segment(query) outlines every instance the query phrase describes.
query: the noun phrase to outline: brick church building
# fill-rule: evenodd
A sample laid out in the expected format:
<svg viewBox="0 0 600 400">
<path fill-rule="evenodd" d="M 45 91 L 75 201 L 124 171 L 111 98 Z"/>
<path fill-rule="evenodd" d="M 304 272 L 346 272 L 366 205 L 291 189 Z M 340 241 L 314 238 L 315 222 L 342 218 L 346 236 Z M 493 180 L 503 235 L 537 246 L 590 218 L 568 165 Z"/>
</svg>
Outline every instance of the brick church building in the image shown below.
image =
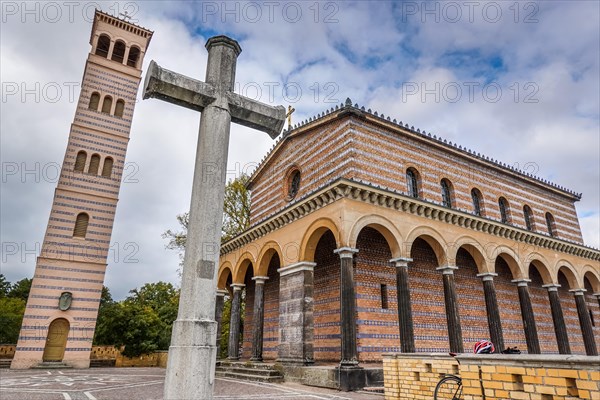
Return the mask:
<svg viewBox="0 0 600 400">
<path fill-rule="evenodd" d="M 238 359 L 239 310 L 245 290 L 245 304 L 242 359 L 272 361 L 305 365 L 334 364 L 349 370 L 381 361 L 383 352 L 470 352 L 475 341 L 490 338 L 498 348 L 515 347 L 531 354 L 598 354 L 597 339 L 600 335 L 600 251 L 584 245 L 574 204 L 581 195 L 403 123 L 348 101 L 288 130 L 258 166 L 247 184 L 252 193 L 251 228 L 222 245 L 217 298 L 217 321 L 225 294 L 232 296 L 229 359 Z"/>
</svg>

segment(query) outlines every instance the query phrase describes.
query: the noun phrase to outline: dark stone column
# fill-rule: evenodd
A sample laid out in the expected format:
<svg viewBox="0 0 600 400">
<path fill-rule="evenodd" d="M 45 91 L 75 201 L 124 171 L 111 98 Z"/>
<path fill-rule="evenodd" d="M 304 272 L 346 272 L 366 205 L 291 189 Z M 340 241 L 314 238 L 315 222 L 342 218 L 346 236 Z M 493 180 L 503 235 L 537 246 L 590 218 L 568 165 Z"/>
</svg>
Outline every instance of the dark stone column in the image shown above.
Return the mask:
<svg viewBox="0 0 600 400">
<path fill-rule="evenodd" d="M 600 293 L 594 293 L 593 296 L 595 296 L 597 298 L 599 305 L 600 308 Z"/>
<path fill-rule="evenodd" d="M 571 354 L 569 339 L 564 318 L 559 296 L 557 288 L 561 286 L 557 284 L 550 284 L 542 286 L 548 290 L 548 293 L 556 338 L 559 351 L 560 354 Z"/>
<path fill-rule="evenodd" d="M 574 293 L 579 319 L 583 337 L 584 344 L 586 351 L 586 355 L 591 356 L 598 356 L 592 325 L 584 295 L 585 289 L 575 289 L 570 291 Z"/>
<path fill-rule="evenodd" d="M 512 280 L 513 283 L 517 283 L 519 299 L 525 336 L 527 345 L 528 354 L 539 354 L 541 353 L 536 325 L 527 284 L 532 280 L 526 279 Z"/>
<path fill-rule="evenodd" d="M 414 331 L 410 290 L 408 279 L 408 263 L 414 261 L 410 258 L 396 258 L 389 261 L 395 264 L 396 270 L 398 315 L 401 351 L 404 353 L 415 353 Z"/>
<path fill-rule="evenodd" d="M 345 368 L 350 368 L 358 366 L 358 360 L 356 334 L 356 322 L 355 317 L 356 309 L 356 305 L 353 270 L 353 255 L 359 251 L 348 247 L 339 248 L 333 251 L 340 256 L 341 272 L 340 304 L 341 316 L 341 356 L 340 367 Z"/>
<path fill-rule="evenodd" d="M 252 277 L 255 282 L 255 287 L 253 317 L 253 333 L 251 361 L 262 362 L 264 320 L 264 289 L 265 281 L 270 278 L 264 276 Z"/>
<path fill-rule="evenodd" d="M 501 352 L 504 348 L 504 343 L 503 334 L 495 287 L 493 279 L 498 274 L 489 272 L 487 273 L 478 274 L 477 276 L 482 278 L 483 284 L 489 330 L 490 334 L 490 339 L 495 346 L 496 352 Z"/>
<path fill-rule="evenodd" d="M 280 279 L 279 312 L 280 343 L 278 349 L 278 361 L 284 363 L 290 363 L 306 365 L 314 363 L 314 353 L 313 346 L 314 342 L 313 309 L 314 272 L 315 263 L 303 261 L 278 269 Z"/>
<path fill-rule="evenodd" d="M 455 266 L 443 266 L 436 269 L 442 271 L 444 289 L 445 305 L 447 320 L 450 349 L 451 352 L 460 353 L 464 352 L 463 346 L 462 333 L 457 300 L 453 270 L 459 268 Z"/>
<path fill-rule="evenodd" d="M 216 350 L 218 360 L 220 357 L 220 348 L 222 329 L 222 315 L 224 303 L 224 298 L 227 293 L 227 290 L 217 290 L 216 294 L 215 313 L 215 320 L 217 323 L 217 331 L 216 340 L 217 352 Z"/>
<path fill-rule="evenodd" d="M 240 317 L 241 295 L 242 289 L 246 286 L 243 284 L 232 284 L 233 292 L 233 296 L 231 308 L 230 327 L 228 349 L 228 359 L 233 360 L 239 360 L 239 346 L 240 324 Z"/>
</svg>

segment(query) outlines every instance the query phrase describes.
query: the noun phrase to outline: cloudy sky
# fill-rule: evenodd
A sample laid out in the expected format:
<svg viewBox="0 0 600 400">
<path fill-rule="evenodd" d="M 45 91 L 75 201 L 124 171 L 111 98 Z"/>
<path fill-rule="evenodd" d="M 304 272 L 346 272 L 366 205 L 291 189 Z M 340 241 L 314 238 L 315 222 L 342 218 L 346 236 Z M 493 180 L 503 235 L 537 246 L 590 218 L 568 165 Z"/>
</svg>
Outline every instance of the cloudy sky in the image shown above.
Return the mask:
<svg viewBox="0 0 600 400">
<path fill-rule="evenodd" d="M 135 23 L 155 31 L 142 69 L 153 59 L 163 67 L 203 80 L 207 56 L 204 45 L 208 37 L 224 33 L 238 40 L 243 50 L 238 60 L 236 91 L 261 101 L 294 106 L 296 123 L 350 98 L 355 102 L 584 194 L 576 205 L 586 245 L 599 247 L 600 115 L 600 3 L 596 1 L 496 2 L 295 2 L 35 2 L 2 2 L 1 45 L 1 153 L 2 169 L 1 212 L 2 272 L 11 282 L 34 274 L 35 258 L 45 231 L 54 191 L 76 105 L 89 42 L 94 6 L 115 15 L 127 11 Z M 160 279 L 178 284 L 178 255 L 166 247 L 160 233 L 177 227 L 175 216 L 189 207 L 199 114 L 158 100 L 141 101 L 138 95 L 127 158 L 127 165 L 118 205 L 106 282 L 116 299 L 126 297 L 128 290 Z M 234 125 L 230 143 L 229 178 L 251 170 L 273 144 L 266 134 Z"/>
</svg>

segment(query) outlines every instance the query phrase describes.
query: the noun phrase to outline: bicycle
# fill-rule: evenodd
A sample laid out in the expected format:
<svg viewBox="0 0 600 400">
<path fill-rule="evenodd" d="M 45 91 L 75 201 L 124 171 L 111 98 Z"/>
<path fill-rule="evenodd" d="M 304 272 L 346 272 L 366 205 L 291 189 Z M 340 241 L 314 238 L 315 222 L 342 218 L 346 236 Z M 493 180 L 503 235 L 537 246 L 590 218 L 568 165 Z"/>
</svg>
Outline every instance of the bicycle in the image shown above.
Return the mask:
<svg viewBox="0 0 600 400">
<path fill-rule="evenodd" d="M 444 374 L 444 375 L 437 384 L 434 391 L 434 400 L 458 400 L 462 399 L 462 392 L 463 388 L 462 384 L 462 380 L 460 376 L 452 374 Z M 451 356 L 456 356 L 456 353 L 450 353 Z"/>
</svg>

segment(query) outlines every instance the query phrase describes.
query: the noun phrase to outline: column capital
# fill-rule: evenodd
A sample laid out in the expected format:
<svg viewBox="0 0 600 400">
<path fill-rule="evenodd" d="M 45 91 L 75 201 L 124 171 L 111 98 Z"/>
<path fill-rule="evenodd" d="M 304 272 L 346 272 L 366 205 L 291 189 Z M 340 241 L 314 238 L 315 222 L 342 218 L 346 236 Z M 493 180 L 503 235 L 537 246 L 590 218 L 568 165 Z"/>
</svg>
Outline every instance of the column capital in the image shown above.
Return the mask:
<svg viewBox="0 0 600 400">
<path fill-rule="evenodd" d="M 447 265 L 445 266 L 441 266 L 436 268 L 436 270 L 441 271 L 443 275 L 453 275 L 455 269 L 456 271 L 458 268 L 457 266 Z"/>
<path fill-rule="evenodd" d="M 588 291 L 585 289 L 580 288 L 576 289 L 572 289 L 568 291 L 572 293 L 576 296 L 583 296 L 586 291 Z"/>
<path fill-rule="evenodd" d="M 494 277 L 498 276 L 498 274 L 493 272 L 487 272 L 479 274 L 478 274 L 475 276 L 482 278 L 482 281 L 493 281 Z"/>
<path fill-rule="evenodd" d="M 529 282 L 531 282 L 531 279 L 522 278 L 520 279 L 511 280 L 511 283 L 517 283 L 517 286 L 522 287 L 527 287 Z"/>
<path fill-rule="evenodd" d="M 395 265 L 395 267 L 408 267 L 408 263 L 412 262 L 413 260 L 412 258 L 398 257 L 399 258 L 394 258 L 389 260 L 390 263 L 394 263 Z"/>
<path fill-rule="evenodd" d="M 278 269 L 277 271 L 281 276 L 285 276 L 291 274 L 301 271 L 313 271 L 317 263 L 305 261 L 301 261 Z"/>
<path fill-rule="evenodd" d="M 225 289 L 217 289 L 216 294 L 216 296 L 220 296 L 223 297 L 227 294 L 230 293 Z"/>
<path fill-rule="evenodd" d="M 251 279 L 255 281 L 256 284 L 263 284 L 270 278 L 267 276 L 258 276 L 251 278 Z"/>
<path fill-rule="evenodd" d="M 346 247 L 342 247 L 338 249 L 335 249 L 333 252 L 341 257 L 339 258 L 352 258 L 354 254 L 359 252 L 359 250 L 354 248 Z"/>
<path fill-rule="evenodd" d="M 594 296 L 600 299 L 600 292 L 596 292 L 598 293 L 593 293 L 592 296 Z"/>
<path fill-rule="evenodd" d="M 235 291 L 238 291 L 242 290 L 245 286 L 245 284 L 235 283 L 234 283 L 229 286 Z"/>
<path fill-rule="evenodd" d="M 547 284 L 541 286 L 549 291 L 547 292 L 554 292 L 558 290 L 561 286 L 560 284 L 552 283 L 551 284 Z"/>
</svg>

